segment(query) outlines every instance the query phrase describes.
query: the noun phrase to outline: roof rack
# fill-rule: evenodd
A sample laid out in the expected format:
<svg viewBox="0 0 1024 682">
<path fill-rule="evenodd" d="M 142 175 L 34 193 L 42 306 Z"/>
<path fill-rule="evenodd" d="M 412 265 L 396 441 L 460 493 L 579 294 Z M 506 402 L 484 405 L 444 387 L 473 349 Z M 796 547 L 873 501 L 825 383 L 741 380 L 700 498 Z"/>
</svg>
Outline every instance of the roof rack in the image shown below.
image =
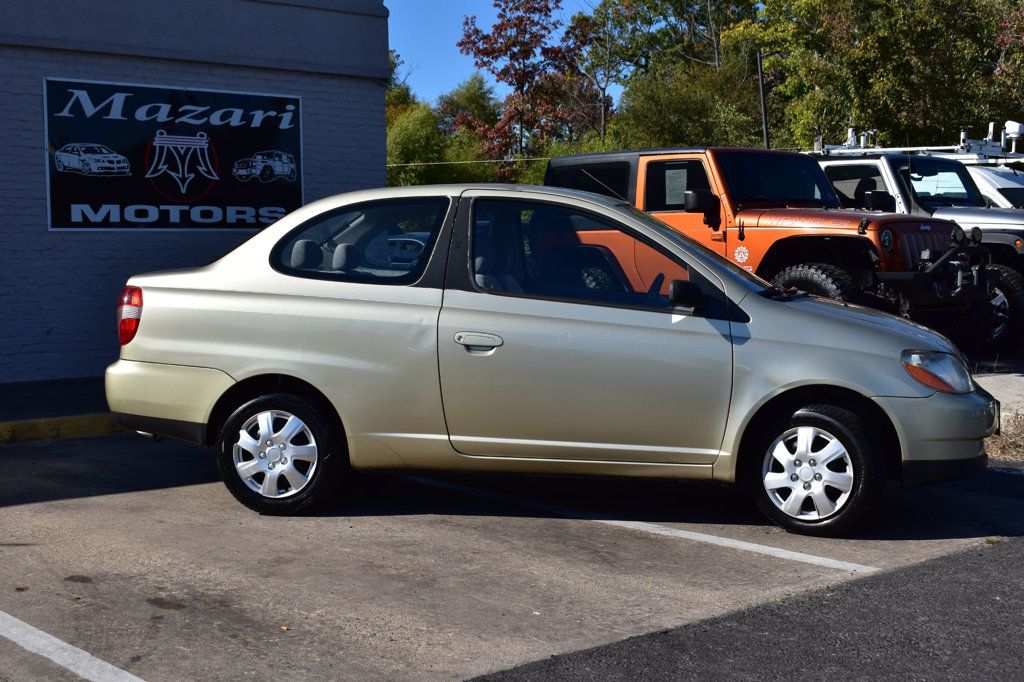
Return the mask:
<svg viewBox="0 0 1024 682">
<path fill-rule="evenodd" d="M 948 146 L 928 146 L 880 147 L 872 145 L 877 135 L 875 130 L 864 131 L 859 136 L 855 128 L 849 128 L 846 142 L 841 145 L 824 145 L 819 137 L 815 142 L 814 153 L 826 156 L 861 156 L 883 154 L 920 154 L 954 159 L 969 165 L 1000 165 L 1024 159 L 1024 153 L 1017 151 L 1018 140 L 1024 137 L 1024 124 L 1008 120 L 1001 130 L 999 140 L 995 139 L 995 123 L 990 123 L 987 137 L 980 140 L 967 138 L 967 128 L 961 128 L 959 144 Z"/>
</svg>

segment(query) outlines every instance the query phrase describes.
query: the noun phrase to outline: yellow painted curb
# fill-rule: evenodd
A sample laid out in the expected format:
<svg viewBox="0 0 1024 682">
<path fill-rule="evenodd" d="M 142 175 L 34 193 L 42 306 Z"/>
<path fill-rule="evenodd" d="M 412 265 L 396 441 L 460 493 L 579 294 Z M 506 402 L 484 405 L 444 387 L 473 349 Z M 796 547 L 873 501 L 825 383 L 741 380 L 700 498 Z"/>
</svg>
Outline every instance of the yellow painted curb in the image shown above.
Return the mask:
<svg viewBox="0 0 1024 682">
<path fill-rule="evenodd" d="M 77 415 L 60 417 L 0 422 L 0 443 L 16 443 L 100 435 L 124 431 L 126 430 L 117 424 L 110 413 L 98 413 L 100 414 Z"/>
</svg>

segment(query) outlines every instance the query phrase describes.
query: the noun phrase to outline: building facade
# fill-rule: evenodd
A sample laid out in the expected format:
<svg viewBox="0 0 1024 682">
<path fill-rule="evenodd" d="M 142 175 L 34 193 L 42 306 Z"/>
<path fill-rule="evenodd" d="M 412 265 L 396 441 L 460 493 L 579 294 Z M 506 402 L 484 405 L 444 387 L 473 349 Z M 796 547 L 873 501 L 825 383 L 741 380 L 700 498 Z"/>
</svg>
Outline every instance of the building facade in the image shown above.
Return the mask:
<svg viewBox="0 0 1024 682">
<path fill-rule="evenodd" d="M 386 184 L 384 98 L 388 69 L 387 12 L 381 0 L 128 0 L 0 0 L 0 314 L 0 383 L 97 376 L 117 355 L 115 308 L 124 281 L 134 273 L 209 264 L 284 213 L 326 195 Z"/>
</svg>

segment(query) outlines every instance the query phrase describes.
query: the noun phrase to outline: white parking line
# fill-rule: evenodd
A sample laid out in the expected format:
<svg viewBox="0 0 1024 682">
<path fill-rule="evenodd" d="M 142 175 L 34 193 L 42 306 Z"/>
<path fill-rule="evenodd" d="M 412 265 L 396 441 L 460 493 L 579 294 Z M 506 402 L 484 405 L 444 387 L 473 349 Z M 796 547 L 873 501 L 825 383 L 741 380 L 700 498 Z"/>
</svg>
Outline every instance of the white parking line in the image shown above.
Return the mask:
<svg viewBox="0 0 1024 682">
<path fill-rule="evenodd" d="M 418 476 L 408 475 L 404 479 L 423 485 L 535 509 L 563 517 L 579 519 L 659 535 L 673 537 L 766 555 L 782 559 L 810 564 L 852 573 L 874 573 L 877 568 L 759 544 L 644 522 L 608 519 L 596 519 L 582 511 L 543 503 L 527 499 Z"/>
<path fill-rule="evenodd" d="M 44 657 L 87 680 L 94 682 L 142 682 L 141 679 L 18 619 L 0 610 L 0 635 L 29 651 Z"/>
</svg>

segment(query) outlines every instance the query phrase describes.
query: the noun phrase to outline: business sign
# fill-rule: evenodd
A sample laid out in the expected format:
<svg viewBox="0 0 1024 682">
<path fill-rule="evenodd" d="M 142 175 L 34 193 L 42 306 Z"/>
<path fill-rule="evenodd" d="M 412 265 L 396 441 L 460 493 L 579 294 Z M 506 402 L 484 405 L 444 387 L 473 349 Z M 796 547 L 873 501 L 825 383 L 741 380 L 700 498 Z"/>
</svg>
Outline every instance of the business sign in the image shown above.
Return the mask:
<svg viewBox="0 0 1024 682">
<path fill-rule="evenodd" d="M 45 79 L 49 219 L 50 229 L 259 229 L 302 205 L 300 102 L 299 97 L 69 80 Z"/>
</svg>

